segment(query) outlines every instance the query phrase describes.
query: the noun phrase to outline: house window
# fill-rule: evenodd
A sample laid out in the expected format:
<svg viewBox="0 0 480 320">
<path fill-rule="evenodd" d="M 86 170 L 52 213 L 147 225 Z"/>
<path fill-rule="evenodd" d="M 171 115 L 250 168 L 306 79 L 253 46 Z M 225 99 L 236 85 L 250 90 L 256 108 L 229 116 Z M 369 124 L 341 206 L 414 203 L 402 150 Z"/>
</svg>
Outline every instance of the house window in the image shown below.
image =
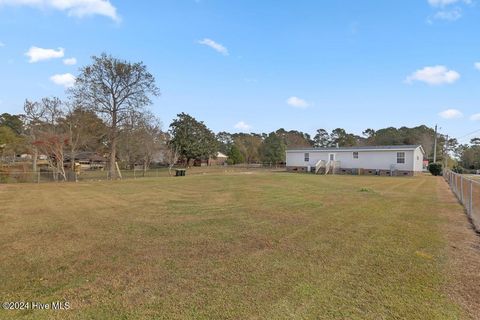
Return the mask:
<svg viewBox="0 0 480 320">
<path fill-rule="evenodd" d="M 353 152 L 353 157 L 354 159 L 358 159 L 359 157 L 359 153 L 357 152 Z"/>
<path fill-rule="evenodd" d="M 405 152 L 397 152 L 397 164 L 404 164 L 405 162 Z"/>
<path fill-rule="evenodd" d="M 304 160 L 305 162 L 309 162 L 309 153 L 305 153 L 304 156 Z"/>
</svg>

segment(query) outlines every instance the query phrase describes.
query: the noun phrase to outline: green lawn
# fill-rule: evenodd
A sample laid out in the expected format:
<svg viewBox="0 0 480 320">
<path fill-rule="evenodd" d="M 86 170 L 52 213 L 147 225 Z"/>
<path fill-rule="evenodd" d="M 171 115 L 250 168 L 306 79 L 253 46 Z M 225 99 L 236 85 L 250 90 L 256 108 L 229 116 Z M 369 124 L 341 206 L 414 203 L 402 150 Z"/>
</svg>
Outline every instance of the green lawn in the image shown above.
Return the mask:
<svg viewBox="0 0 480 320">
<path fill-rule="evenodd" d="M 37 301 L 46 303 L 59 300 L 70 301 L 71 309 L 67 311 L 0 311 L 0 318 L 51 319 L 363 319 L 458 319 L 464 316 L 459 307 L 446 296 L 444 289 L 448 282 L 446 241 L 441 233 L 445 222 L 437 213 L 440 208 L 435 190 L 441 179 L 433 177 L 398 178 L 385 177 L 329 176 L 259 172 L 250 173 L 213 173 L 183 177 L 148 178 L 115 182 L 83 182 L 75 184 L 13 184 L 0 187 L 0 300 L 5 301 Z"/>
</svg>

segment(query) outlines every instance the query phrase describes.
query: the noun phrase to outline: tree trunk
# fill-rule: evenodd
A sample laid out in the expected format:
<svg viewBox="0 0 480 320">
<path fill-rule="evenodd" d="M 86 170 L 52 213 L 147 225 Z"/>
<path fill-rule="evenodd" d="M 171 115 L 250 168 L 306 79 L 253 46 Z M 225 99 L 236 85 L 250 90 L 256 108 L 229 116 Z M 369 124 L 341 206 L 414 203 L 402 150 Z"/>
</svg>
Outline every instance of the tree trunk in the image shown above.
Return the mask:
<svg viewBox="0 0 480 320">
<path fill-rule="evenodd" d="M 58 170 L 63 180 L 63 181 L 67 181 L 67 178 L 64 166 L 63 161 L 58 164 Z"/>
<path fill-rule="evenodd" d="M 112 120 L 110 130 L 110 140 L 111 144 L 110 149 L 110 164 L 109 169 L 110 179 L 115 180 L 118 178 L 116 159 L 117 134 L 117 113 L 116 102 L 114 99 L 113 104 L 114 104 L 112 114 L 111 112 Z"/>
<path fill-rule="evenodd" d="M 59 173 L 64 181 L 67 181 L 67 178 L 65 170 L 64 159 L 64 155 L 65 157 L 63 146 L 59 146 L 60 149 L 57 156 L 57 166 Z"/>
<path fill-rule="evenodd" d="M 71 153 L 71 168 L 72 172 L 75 172 L 75 150 L 72 146 Z"/>
<path fill-rule="evenodd" d="M 37 163 L 38 151 L 36 147 L 33 147 L 32 164 L 32 169 L 35 174 L 37 171 Z"/>
<path fill-rule="evenodd" d="M 148 158 L 146 159 L 144 159 L 143 170 L 143 177 L 145 177 L 148 167 L 149 169 L 150 163 L 150 162 Z"/>
<path fill-rule="evenodd" d="M 109 170 L 110 179 L 114 180 L 117 179 L 116 163 L 116 148 L 117 138 L 115 137 L 113 137 L 111 141 L 110 153 Z"/>
</svg>

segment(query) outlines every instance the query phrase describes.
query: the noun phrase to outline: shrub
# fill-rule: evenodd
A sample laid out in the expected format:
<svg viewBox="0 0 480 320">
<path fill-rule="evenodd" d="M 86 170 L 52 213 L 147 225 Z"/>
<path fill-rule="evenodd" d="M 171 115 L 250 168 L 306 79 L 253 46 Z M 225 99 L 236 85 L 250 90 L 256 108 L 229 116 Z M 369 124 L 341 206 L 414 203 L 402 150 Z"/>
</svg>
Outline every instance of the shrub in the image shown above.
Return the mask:
<svg viewBox="0 0 480 320">
<path fill-rule="evenodd" d="M 431 174 L 435 176 L 441 175 L 443 167 L 441 163 L 431 163 L 430 165 L 429 163 L 428 169 Z"/>
<path fill-rule="evenodd" d="M 456 173 L 461 174 L 465 173 L 465 169 L 462 166 L 456 165 L 452 168 L 452 171 Z"/>
<path fill-rule="evenodd" d="M 245 159 L 243 155 L 237 146 L 233 145 L 228 153 L 228 155 L 227 164 L 231 165 L 243 163 L 245 162 Z"/>
</svg>

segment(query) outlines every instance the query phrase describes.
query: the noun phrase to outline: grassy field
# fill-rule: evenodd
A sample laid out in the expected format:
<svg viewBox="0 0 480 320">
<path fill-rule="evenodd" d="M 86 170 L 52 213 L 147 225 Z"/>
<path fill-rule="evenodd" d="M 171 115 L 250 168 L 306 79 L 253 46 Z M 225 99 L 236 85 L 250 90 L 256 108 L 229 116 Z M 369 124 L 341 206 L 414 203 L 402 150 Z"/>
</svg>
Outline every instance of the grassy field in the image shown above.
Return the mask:
<svg viewBox="0 0 480 320">
<path fill-rule="evenodd" d="M 480 180 L 480 175 L 475 175 L 471 174 L 473 175 L 465 175 L 465 177 L 475 180 Z"/>
<path fill-rule="evenodd" d="M 182 177 L 149 178 L 115 182 L 85 182 L 74 184 L 21 184 L 0 186 L 0 271 L 0 298 L 4 301 L 36 301 L 47 303 L 60 300 L 71 302 L 69 311 L 0 311 L 0 318 L 53 319 L 383 319 L 459 319 L 464 317 L 463 310 L 444 293 L 448 282 L 446 241 L 441 232 L 446 221 L 436 213 L 442 209 L 435 189 L 442 179 L 433 177 L 401 178 L 380 177 L 324 176 L 264 172 L 211 174 Z"/>
</svg>

